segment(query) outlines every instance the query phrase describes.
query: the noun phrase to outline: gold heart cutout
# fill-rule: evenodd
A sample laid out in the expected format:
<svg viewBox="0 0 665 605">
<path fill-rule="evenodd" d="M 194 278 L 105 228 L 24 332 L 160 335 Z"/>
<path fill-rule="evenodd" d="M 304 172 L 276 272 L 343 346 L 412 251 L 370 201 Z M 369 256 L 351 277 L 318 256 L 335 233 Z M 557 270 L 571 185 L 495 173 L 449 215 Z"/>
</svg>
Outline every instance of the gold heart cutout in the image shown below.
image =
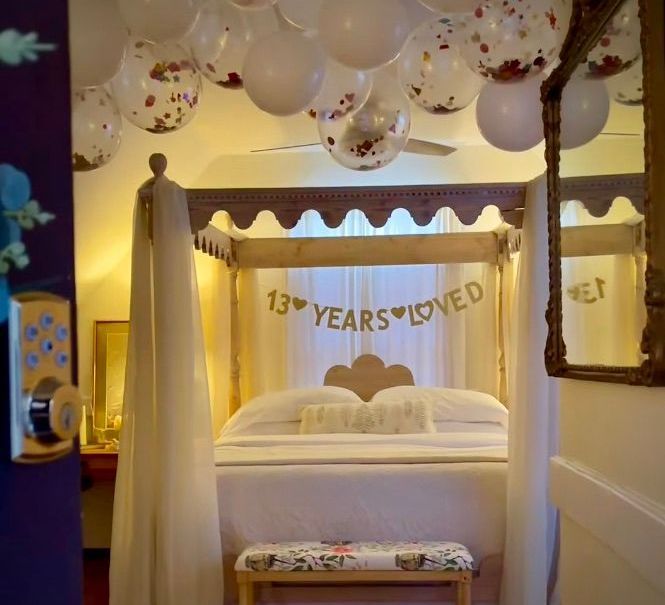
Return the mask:
<svg viewBox="0 0 665 605">
<path fill-rule="evenodd" d="M 293 297 L 292 300 L 293 306 L 298 312 L 307 306 L 308 302 L 307 300 L 296 297 Z"/>
<path fill-rule="evenodd" d="M 433 301 L 429 300 L 424 303 L 419 303 L 415 304 L 414 309 L 416 314 L 422 319 L 426 322 L 430 320 L 432 316 L 434 309 L 434 305 Z"/>
<path fill-rule="evenodd" d="M 395 318 L 400 319 L 403 317 L 406 311 L 406 307 L 404 306 L 401 306 L 397 307 L 392 307 L 391 309 L 391 313 Z"/>
</svg>

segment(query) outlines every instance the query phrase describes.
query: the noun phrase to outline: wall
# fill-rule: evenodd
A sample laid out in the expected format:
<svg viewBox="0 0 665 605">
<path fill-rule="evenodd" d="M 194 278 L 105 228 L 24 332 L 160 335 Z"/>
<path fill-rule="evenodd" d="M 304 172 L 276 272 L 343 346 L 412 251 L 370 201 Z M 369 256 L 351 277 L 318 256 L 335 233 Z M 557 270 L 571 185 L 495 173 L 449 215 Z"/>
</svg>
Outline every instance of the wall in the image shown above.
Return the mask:
<svg viewBox="0 0 665 605">
<path fill-rule="evenodd" d="M 560 508 L 562 517 L 561 554 L 561 592 L 563 605 L 622 605 L 626 603 L 648 605 L 665 602 L 665 579 L 662 572 L 665 567 L 665 475 L 662 464 L 665 457 L 663 430 L 665 426 L 665 388 L 654 389 L 578 381 L 563 380 L 561 387 L 561 455 L 553 463 L 552 498 Z"/>
</svg>

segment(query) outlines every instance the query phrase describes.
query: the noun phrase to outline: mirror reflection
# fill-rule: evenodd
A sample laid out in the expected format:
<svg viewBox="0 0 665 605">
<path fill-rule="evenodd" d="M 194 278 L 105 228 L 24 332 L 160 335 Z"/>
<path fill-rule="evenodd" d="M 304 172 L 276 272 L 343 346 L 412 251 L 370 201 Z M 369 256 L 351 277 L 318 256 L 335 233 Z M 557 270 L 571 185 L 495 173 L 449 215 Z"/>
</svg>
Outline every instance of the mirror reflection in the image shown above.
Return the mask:
<svg viewBox="0 0 665 605">
<path fill-rule="evenodd" d="M 560 162 L 561 191 L 561 223 L 563 336 L 569 365 L 638 366 L 643 360 L 639 344 L 646 319 L 644 297 L 644 276 L 646 262 L 643 231 L 644 123 L 642 99 L 642 65 L 640 57 L 640 33 L 636 0 L 628 0 L 622 4 L 598 42 L 564 88 L 561 101 Z"/>
</svg>

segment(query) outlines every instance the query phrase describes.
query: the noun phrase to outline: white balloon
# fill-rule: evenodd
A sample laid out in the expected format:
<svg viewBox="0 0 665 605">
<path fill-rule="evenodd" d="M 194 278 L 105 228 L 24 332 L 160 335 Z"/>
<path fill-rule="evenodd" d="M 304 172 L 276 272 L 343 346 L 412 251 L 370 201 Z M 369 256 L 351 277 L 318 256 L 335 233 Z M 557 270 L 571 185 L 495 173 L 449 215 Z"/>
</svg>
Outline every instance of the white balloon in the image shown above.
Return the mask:
<svg viewBox="0 0 665 605">
<path fill-rule="evenodd" d="M 191 30 L 195 23 L 199 9 L 200 0 L 117 0 L 120 11 L 133 36 L 157 43 L 171 41 L 177 41 L 185 37 Z"/>
<path fill-rule="evenodd" d="M 319 22 L 319 34 L 324 46 L 331 57 L 346 66 L 361 70 L 375 69 L 390 62 L 397 57 L 410 30 L 408 15 L 402 3 L 397 0 L 325 0 L 321 8 Z"/>
<path fill-rule="evenodd" d="M 423 24 L 412 33 L 401 52 L 397 62 L 399 77 L 403 90 L 412 101 L 429 112 L 439 114 L 458 110 L 469 105 L 478 94 L 485 81 L 473 72 L 459 54 L 457 47 L 450 43 L 449 36 L 455 26 L 446 19 L 437 19 Z"/>
<path fill-rule="evenodd" d="M 609 113 L 609 97 L 606 86 L 602 80 L 573 79 L 569 80 L 563 89 L 560 109 L 561 113 L 560 142 L 561 149 L 570 149 L 584 145 L 596 137 L 604 129 Z"/>
<path fill-rule="evenodd" d="M 100 86 L 112 79 L 121 68 L 128 39 L 128 31 L 113 0 L 69 0 L 69 32 L 71 79 L 73 88 Z"/>
<path fill-rule="evenodd" d="M 366 103 L 356 111 L 349 113 L 337 120 L 328 120 L 325 115 L 320 115 L 317 121 L 321 143 L 329 152 L 335 161 L 348 168 L 362 171 L 378 169 L 392 162 L 404 148 L 408 140 L 411 120 L 409 102 L 403 94 L 397 81 L 386 69 L 374 74 L 372 89 Z"/>
<path fill-rule="evenodd" d="M 143 40 L 132 38 L 129 44 L 127 57 L 123 67 L 112 83 L 113 94 L 123 116 L 135 125 L 152 133 L 167 133 L 181 128 L 193 118 L 198 108 L 201 90 L 201 77 L 189 53 L 180 45 L 173 43 L 153 44 Z"/>
<path fill-rule="evenodd" d="M 324 82 L 320 92 L 312 104 L 311 108 L 308 112 L 311 117 L 321 116 L 328 120 L 337 120 L 358 109 L 367 101 L 372 85 L 372 76 L 367 72 L 357 71 L 341 65 L 330 59 L 326 65 Z"/>
<path fill-rule="evenodd" d="M 318 29 L 319 15 L 323 0 L 279 0 L 278 6 L 285 19 L 294 26 L 307 30 L 314 30 Z"/>
<path fill-rule="evenodd" d="M 468 13 L 473 12 L 480 3 L 481 0 L 419 0 L 423 5 L 432 11 L 443 13 Z"/>
<path fill-rule="evenodd" d="M 641 105 L 643 102 L 643 70 L 642 61 L 640 58 L 631 68 L 617 76 L 605 80 L 608 90 L 614 100 L 625 105 Z"/>
<path fill-rule="evenodd" d="M 249 97 L 259 108 L 271 114 L 283 116 L 298 113 L 308 108 L 321 89 L 325 73 L 325 56 L 318 42 L 294 31 L 280 31 L 263 38 L 254 43 L 248 51 L 243 67 L 244 86 Z"/>
<path fill-rule="evenodd" d="M 542 115 L 542 107 L 540 99 L 540 87 L 543 80 L 542 75 L 509 85 L 489 83 L 483 87 L 478 96 L 476 107 L 476 121 L 482 136 L 489 144 L 502 150 L 514 152 L 525 151 L 532 148 L 544 139 Z"/>
<path fill-rule="evenodd" d="M 111 95 L 102 86 L 83 89 L 74 90 L 72 94 L 72 166 L 74 171 L 88 171 L 93 170 L 109 162 L 116 153 L 121 141 L 122 125 L 121 115 Z"/>
<path fill-rule="evenodd" d="M 275 5 L 277 0 L 227 0 L 232 4 L 239 8 L 247 10 L 263 10 L 267 8 L 271 7 Z"/>
<path fill-rule="evenodd" d="M 197 66 L 208 80 L 224 88 L 235 89 L 243 88 L 242 67 L 247 53 L 253 41 L 278 30 L 278 20 L 273 10 L 258 11 L 242 10 L 227 2 L 212 0 L 202 8 L 195 27 L 187 39 Z"/>
</svg>

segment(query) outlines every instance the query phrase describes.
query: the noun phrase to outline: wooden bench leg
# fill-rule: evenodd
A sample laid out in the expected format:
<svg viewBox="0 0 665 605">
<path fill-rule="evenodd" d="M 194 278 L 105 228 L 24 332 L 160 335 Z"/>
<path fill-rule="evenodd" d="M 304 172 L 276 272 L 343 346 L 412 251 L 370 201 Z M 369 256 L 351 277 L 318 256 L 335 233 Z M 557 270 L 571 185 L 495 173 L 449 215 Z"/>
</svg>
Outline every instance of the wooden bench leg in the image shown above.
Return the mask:
<svg viewBox="0 0 665 605">
<path fill-rule="evenodd" d="M 254 605 L 254 585 L 245 575 L 238 574 L 238 583 L 239 605 Z"/>
<path fill-rule="evenodd" d="M 471 605 L 471 574 L 465 572 L 460 578 L 457 582 L 457 598 L 456 605 Z"/>
</svg>

